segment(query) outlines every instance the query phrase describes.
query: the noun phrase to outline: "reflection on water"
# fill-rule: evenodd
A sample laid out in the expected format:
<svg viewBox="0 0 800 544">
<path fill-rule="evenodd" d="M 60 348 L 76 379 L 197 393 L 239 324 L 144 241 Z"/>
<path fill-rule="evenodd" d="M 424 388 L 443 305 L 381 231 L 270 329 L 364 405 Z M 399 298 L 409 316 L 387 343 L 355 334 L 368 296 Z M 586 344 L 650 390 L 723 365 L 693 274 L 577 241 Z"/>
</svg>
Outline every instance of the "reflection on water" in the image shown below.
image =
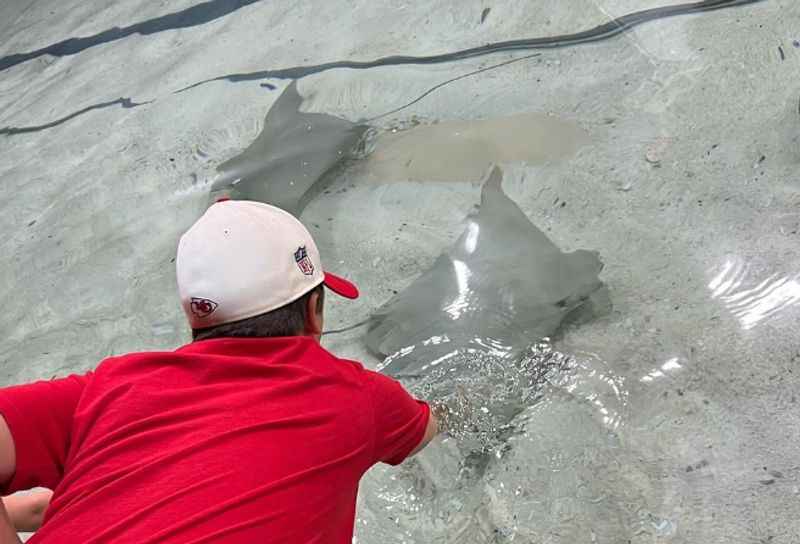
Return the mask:
<svg viewBox="0 0 800 544">
<path fill-rule="evenodd" d="M 624 424 L 628 408 L 628 402 L 629 393 L 626 387 L 624 378 L 615 374 L 609 367 L 597 354 L 587 353 L 580 353 L 575 358 L 575 370 L 564 376 L 559 386 L 575 399 L 580 399 L 589 404 L 603 426 L 610 431 L 614 431 Z"/>
<path fill-rule="evenodd" d="M 658 368 L 655 369 L 640 379 L 641 382 L 652 382 L 657 379 L 665 377 L 671 372 L 682 369 L 685 363 L 678 357 L 671 357 Z"/>
<path fill-rule="evenodd" d="M 761 279 L 750 275 L 748 264 L 741 259 L 730 257 L 707 285 L 713 298 L 719 299 L 740 322 L 743 329 L 751 329 L 765 320 L 782 312 L 800 303 L 800 282 L 798 276 L 790 277 L 775 273 Z"/>
</svg>

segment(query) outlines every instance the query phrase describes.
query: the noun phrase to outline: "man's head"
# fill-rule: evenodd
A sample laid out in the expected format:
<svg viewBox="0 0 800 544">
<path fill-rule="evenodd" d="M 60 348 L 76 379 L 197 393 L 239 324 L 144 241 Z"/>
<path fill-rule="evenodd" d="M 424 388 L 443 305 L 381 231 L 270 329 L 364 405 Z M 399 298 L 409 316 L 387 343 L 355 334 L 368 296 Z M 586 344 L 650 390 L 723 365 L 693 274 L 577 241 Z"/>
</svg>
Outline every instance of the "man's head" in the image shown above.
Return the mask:
<svg viewBox="0 0 800 544">
<path fill-rule="evenodd" d="M 282 307 L 263 314 L 231 323 L 227 323 L 203 329 L 192 329 L 193 341 L 197 341 L 228 337 L 274 337 L 297 336 L 312 336 L 319 342 L 323 327 L 324 295 L 324 289 L 322 285 L 314 288 L 297 300 Z"/>
<path fill-rule="evenodd" d="M 322 331 L 324 298 L 323 285 L 346 298 L 357 298 L 357 288 L 346 280 L 323 271 L 315 243 L 303 225 L 287 212 L 262 203 L 245 201 L 223 201 L 212 205 L 206 212 L 181 238 L 176 259 L 177 280 L 182 304 L 196 340 L 224 337 L 267 337 L 301 335 L 313 336 L 318 339 Z"/>
</svg>

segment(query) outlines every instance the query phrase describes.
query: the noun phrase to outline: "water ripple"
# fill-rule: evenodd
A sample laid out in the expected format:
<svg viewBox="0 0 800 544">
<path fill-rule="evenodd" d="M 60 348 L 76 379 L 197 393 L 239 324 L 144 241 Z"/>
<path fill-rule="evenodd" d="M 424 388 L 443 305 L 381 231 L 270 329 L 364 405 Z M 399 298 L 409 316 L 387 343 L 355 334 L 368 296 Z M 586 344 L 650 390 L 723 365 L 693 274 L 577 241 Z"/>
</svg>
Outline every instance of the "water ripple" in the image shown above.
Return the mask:
<svg viewBox="0 0 800 544">
<path fill-rule="evenodd" d="M 733 316 L 738 319 L 743 329 L 750 330 L 767 319 L 782 313 L 800 303 L 800 275 L 788 276 L 778 273 L 774 273 L 762 279 L 749 272 L 749 267 L 743 260 L 730 257 L 714 276 L 708 285 L 712 298 L 720 300 Z"/>
</svg>

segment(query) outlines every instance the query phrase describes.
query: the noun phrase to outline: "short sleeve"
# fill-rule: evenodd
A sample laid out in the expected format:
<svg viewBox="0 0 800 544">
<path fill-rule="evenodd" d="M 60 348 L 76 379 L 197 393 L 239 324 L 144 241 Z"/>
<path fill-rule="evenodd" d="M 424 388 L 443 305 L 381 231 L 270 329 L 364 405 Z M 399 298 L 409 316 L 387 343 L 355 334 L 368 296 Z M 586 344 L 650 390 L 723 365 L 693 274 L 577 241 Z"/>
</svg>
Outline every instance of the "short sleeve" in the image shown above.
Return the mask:
<svg viewBox="0 0 800 544">
<path fill-rule="evenodd" d="M 65 461 L 69 449 L 73 415 L 90 375 L 69 377 L 0 389 L 0 414 L 4 417 L 14 441 L 16 456 L 16 469 L 14 475 L 4 488 L 0 486 L 4 494 L 39 486 L 54 489 L 63 475 Z"/>
<path fill-rule="evenodd" d="M 375 447 L 374 454 L 375 462 L 382 462 L 394 465 L 401 463 L 419 444 L 423 439 L 430 415 L 430 409 L 427 403 L 417 400 L 408 393 L 398 381 L 381 374 L 370 371 L 372 386 L 372 395 L 375 423 Z"/>
</svg>

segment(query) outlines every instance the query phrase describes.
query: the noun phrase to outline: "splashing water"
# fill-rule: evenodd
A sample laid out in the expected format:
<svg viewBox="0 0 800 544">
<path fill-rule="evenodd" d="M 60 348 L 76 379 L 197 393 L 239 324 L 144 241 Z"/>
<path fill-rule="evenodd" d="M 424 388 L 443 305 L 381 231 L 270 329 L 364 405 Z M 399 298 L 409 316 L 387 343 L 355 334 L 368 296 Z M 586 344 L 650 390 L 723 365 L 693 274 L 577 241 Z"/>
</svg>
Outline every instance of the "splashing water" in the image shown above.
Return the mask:
<svg viewBox="0 0 800 544">
<path fill-rule="evenodd" d="M 417 396 L 428 400 L 440 409 L 440 423 L 444 431 L 459 442 L 460 448 L 467 454 L 488 453 L 498 448 L 517 428 L 515 418 L 542 397 L 542 386 L 558 378 L 563 372 L 574 366 L 574 358 L 554 350 L 548 338 L 531 345 L 515 356 L 496 351 L 486 352 L 473 349 L 455 350 L 441 363 L 421 377 L 404 380 L 408 388 Z"/>
</svg>

